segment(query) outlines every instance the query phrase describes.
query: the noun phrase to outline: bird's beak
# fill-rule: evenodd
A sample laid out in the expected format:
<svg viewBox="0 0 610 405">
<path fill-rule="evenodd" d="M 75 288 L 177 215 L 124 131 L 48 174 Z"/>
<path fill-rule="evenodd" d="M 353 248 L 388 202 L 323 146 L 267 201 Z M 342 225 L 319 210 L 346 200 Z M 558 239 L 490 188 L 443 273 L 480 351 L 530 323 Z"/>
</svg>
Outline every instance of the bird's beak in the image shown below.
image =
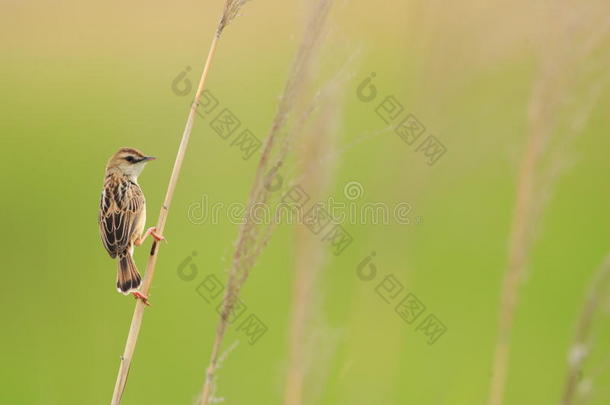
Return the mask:
<svg viewBox="0 0 610 405">
<path fill-rule="evenodd" d="M 149 161 L 154 160 L 157 158 L 152 156 L 151 156 L 147 156 L 143 158 L 144 163 L 145 162 Z"/>
</svg>

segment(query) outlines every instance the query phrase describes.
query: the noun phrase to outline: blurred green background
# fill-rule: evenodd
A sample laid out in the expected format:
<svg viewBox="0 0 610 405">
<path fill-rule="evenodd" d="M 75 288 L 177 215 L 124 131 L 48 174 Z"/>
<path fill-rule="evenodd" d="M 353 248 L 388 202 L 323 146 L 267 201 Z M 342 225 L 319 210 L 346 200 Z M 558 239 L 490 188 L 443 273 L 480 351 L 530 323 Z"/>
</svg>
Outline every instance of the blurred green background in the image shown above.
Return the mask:
<svg viewBox="0 0 610 405">
<path fill-rule="evenodd" d="M 322 320 L 315 325 L 321 343 L 310 353 L 314 363 L 306 385 L 306 403 L 348 405 L 383 404 L 482 405 L 487 397 L 502 276 L 506 267 L 508 238 L 519 162 L 528 134 L 528 104 L 538 76 L 540 55 L 547 51 L 542 40 L 559 18 L 548 12 L 549 2 L 468 1 L 450 5 L 440 1 L 337 2 L 331 14 L 329 39 L 343 55 L 359 50 L 360 57 L 346 91 L 339 146 L 356 144 L 342 152 L 329 196 L 345 202 L 344 185 L 354 180 L 365 190 L 358 202 L 410 203 L 412 224 L 348 224 L 355 243 L 342 255 L 328 257 L 319 285 Z M 134 302 L 114 291 L 116 264 L 108 257 L 100 242 L 96 220 L 105 161 L 120 146 L 132 146 L 157 157 L 139 179 L 147 198 L 150 226 L 157 219 L 190 101 L 171 92 L 172 80 L 190 65 L 190 80 L 196 81 L 223 2 L 219 1 L 136 2 L 23 1 L 5 0 L 0 3 L 0 79 L 2 190 L 2 258 L 0 403 L 24 404 L 109 404 Z M 205 120 L 197 120 L 169 217 L 152 291 L 122 404 L 191 404 L 202 386 L 218 316 L 195 290 L 208 273 L 225 281 L 238 226 L 227 221 L 194 225 L 187 216 L 188 207 L 206 195 L 213 201 L 245 202 L 258 159 L 242 160 L 238 151 L 216 135 Z M 609 248 L 610 210 L 608 139 L 610 93 L 605 89 L 591 106 L 580 135 L 571 141 L 561 157 L 567 164 L 543 211 L 516 315 L 505 404 L 521 405 L 556 404 L 559 400 L 565 376 L 567 352 L 589 279 Z M 222 37 L 207 86 L 261 140 L 268 132 L 303 27 L 304 3 L 251 1 Z M 240 341 L 220 369 L 217 394 L 228 404 L 282 404 L 295 247 L 292 228 L 281 225 L 260 258 L 241 294 L 245 303 L 269 328 L 254 346 L 231 328 L 224 346 Z M 433 166 L 391 132 L 359 142 L 360 137 L 385 127 L 372 104 L 362 103 L 356 96 L 357 85 L 373 71 L 380 95 L 393 95 L 447 147 L 447 153 Z M 432 346 L 414 325 L 406 325 L 374 290 L 383 275 L 392 274 L 447 326 L 447 332 Z M 598 324 L 596 346 L 583 376 L 594 378 L 590 404 L 607 404 L 610 398 L 608 361 L 610 334 L 607 318 Z M 572 101 L 555 112 L 561 119 L 557 133 L 575 119 L 587 99 L 586 86 L 599 79 L 583 67 L 599 64 L 594 55 L 566 73 L 576 84 L 561 89 L 559 98 Z M 380 276 L 369 284 L 358 279 L 355 267 L 373 251 Z M 185 282 L 177 274 L 178 266 L 196 250 L 197 279 Z M 589 17 L 576 13 L 577 38 L 588 38 Z M 138 267 L 144 269 L 148 246 L 135 250 Z M 333 63 L 331 51 L 322 62 Z M 607 39 L 597 51 L 609 49 Z"/>
</svg>

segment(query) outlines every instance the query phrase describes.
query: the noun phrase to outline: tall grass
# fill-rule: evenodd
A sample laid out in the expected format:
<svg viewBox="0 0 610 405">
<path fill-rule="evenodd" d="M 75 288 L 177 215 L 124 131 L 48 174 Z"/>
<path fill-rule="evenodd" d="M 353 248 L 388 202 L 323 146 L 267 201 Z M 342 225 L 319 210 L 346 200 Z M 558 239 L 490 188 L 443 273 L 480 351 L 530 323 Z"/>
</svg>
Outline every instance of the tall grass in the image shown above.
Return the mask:
<svg viewBox="0 0 610 405">
<path fill-rule="evenodd" d="M 255 219 L 253 208 L 260 204 L 269 204 L 272 195 L 268 186 L 270 169 L 282 167 L 295 137 L 303 123 L 302 119 L 295 124 L 290 124 L 289 120 L 296 110 L 296 106 L 301 102 L 306 88 L 311 79 L 315 58 L 325 30 L 325 26 L 332 0 L 320 0 L 314 5 L 293 63 L 270 130 L 265 142 L 249 195 L 244 221 L 240 229 L 234 252 L 213 345 L 199 401 L 199 405 L 206 405 L 210 402 L 219 359 L 220 350 L 228 324 L 228 320 L 237 300 L 239 293 L 258 257 L 270 239 L 274 228 L 274 221 L 265 224 Z"/>
<path fill-rule="evenodd" d="M 508 246 L 507 265 L 502 283 L 496 342 L 492 366 L 492 375 L 488 401 L 488 405 L 499 405 L 503 403 L 510 353 L 510 339 L 519 296 L 519 287 L 526 271 L 542 212 L 552 193 L 554 186 L 567 165 L 567 149 L 582 130 L 602 91 L 608 83 L 608 75 L 603 64 L 607 59 L 591 66 L 585 63 L 587 57 L 601 45 L 609 33 L 610 23 L 602 20 L 599 25 L 590 24 L 609 12 L 609 3 L 575 4 L 567 1 L 550 4 L 548 11 L 549 23 L 537 51 L 538 69 L 533 84 L 528 111 L 528 136 L 519 169 Z M 569 95 L 575 95 L 575 84 L 589 88 L 574 107 L 570 120 L 561 120 L 562 112 L 569 103 Z M 586 77 L 594 77 L 593 83 L 579 83 L 577 77 L 584 72 L 590 73 Z M 603 75 L 594 74 L 602 68 Z"/>
</svg>

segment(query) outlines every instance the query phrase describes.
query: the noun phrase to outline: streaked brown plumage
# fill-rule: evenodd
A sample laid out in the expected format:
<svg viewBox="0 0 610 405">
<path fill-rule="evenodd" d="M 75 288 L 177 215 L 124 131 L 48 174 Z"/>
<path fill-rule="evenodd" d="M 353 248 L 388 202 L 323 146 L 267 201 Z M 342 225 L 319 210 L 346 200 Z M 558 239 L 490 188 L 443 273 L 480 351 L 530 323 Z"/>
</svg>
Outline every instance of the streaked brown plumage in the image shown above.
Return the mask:
<svg viewBox="0 0 610 405">
<path fill-rule="evenodd" d="M 100 204 L 100 212 L 98 222 L 103 244 L 110 256 L 118 260 L 117 285 L 118 291 L 124 294 L 134 293 L 135 297 L 147 298 L 142 296 L 137 291 L 141 283 L 141 278 L 133 259 L 134 245 L 140 245 L 150 233 L 158 240 L 164 239 L 154 233 L 154 228 L 150 228 L 147 232 L 143 234 L 146 221 L 146 205 L 145 198 L 137 180 L 146 163 L 155 158 L 145 155 L 136 149 L 130 148 L 121 148 L 108 160 Z"/>
</svg>

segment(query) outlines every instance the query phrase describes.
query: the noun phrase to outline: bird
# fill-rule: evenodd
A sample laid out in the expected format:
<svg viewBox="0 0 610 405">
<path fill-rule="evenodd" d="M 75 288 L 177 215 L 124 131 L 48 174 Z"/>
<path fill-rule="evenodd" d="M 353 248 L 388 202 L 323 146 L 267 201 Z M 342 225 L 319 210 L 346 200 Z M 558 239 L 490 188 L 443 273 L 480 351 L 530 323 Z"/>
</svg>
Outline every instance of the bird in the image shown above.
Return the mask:
<svg viewBox="0 0 610 405">
<path fill-rule="evenodd" d="M 139 292 L 142 280 L 133 258 L 134 246 L 140 246 L 150 234 L 158 242 L 166 239 L 162 236 L 157 234 L 155 227 L 148 228 L 144 233 L 146 221 L 146 203 L 144 195 L 138 183 L 138 177 L 148 162 L 156 158 L 149 156 L 134 148 L 122 147 L 110 157 L 107 162 L 100 204 L 98 223 L 102 241 L 104 246 L 111 258 L 116 259 L 118 264 L 116 286 L 118 291 L 125 295 L 133 294 L 136 299 L 140 299 L 148 305 L 148 298 L 143 294 Z"/>
</svg>

